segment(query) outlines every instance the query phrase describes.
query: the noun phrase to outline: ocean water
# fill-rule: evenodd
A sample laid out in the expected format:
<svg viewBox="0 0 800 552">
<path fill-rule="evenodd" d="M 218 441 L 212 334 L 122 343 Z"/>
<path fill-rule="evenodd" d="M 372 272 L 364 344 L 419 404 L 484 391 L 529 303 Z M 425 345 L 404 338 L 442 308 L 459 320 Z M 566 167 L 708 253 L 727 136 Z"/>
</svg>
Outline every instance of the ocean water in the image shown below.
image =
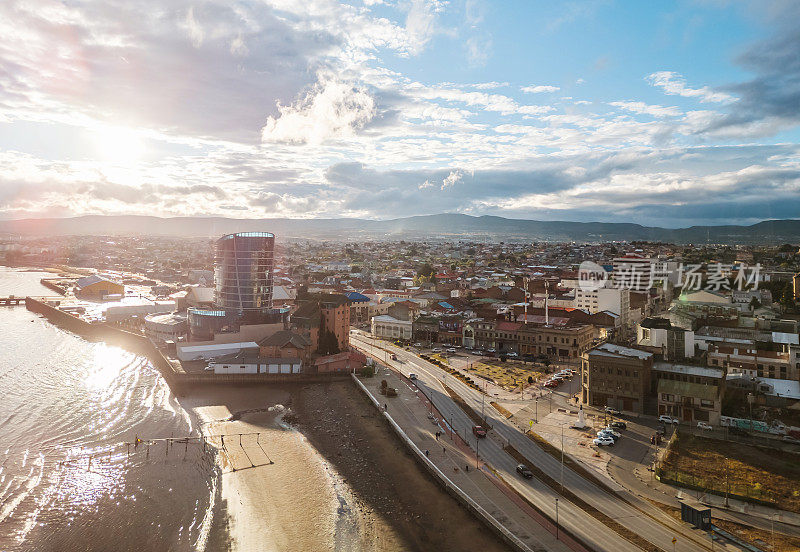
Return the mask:
<svg viewBox="0 0 800 552">
<path fill-rule="evenodd" d="M 144 358 L 103 343 L 87 341 L 61 329 L 21 307 L 0 307 L 0 507 L 0 551 L 129 551 L 156 550 L 195 551 L 224 549 L 224 525 L 214 521 L 219 475 L 211 452 L 204 451 L 199 443 L 169 445 L 160 439 L 200 435 L 196 422 L 182 408 L 159 373 Z M 0 267 L 0 295 L 53 295 L 38 283 L 43 274 Z M 153 443 L 129 446 L 137 437 Z"/>
</svg>

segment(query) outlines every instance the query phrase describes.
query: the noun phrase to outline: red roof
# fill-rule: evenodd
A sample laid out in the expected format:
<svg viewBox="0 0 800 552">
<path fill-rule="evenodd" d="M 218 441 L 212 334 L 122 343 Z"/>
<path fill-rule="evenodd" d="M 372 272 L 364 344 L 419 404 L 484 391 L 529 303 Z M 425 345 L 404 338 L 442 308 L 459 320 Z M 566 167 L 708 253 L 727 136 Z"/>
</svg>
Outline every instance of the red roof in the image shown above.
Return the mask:
<svg viewBox="0 0 800 552">
<path fill-rule="evenodd" d="M 516 331 L 520 328 L 522 324 L 515 322 L 502 321 L 497 323 L 496 329 L 504 331 Z"/>
</svg>

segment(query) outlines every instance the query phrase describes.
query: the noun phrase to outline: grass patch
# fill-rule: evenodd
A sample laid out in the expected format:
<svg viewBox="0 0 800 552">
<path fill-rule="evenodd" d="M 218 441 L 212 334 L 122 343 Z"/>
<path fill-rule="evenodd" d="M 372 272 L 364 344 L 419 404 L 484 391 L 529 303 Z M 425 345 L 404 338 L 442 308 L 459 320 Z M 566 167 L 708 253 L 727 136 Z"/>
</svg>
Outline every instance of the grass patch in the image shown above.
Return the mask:
<svg viewBox="0 0 800 552">
<path fill-rule="evenodd" d="M 713 518 L 713 509 L 712 512 L 712 523 L 716 526 L 734 535 L 744 541 L 758 546 L 757 541 L 768 544 L 766 547 L 762 544 L 759 548 L 766 548 L 772 545 L 772 540 L 771 531 L 756 528 L 735 522 Z M 775 552 L 795 552 L 800 549 L 800 538 L 786 535 L 776 532 L 775 535 Z M 675 519 L 680 521 L 680 509 L 672 507 L 656 501 L 648 500 L 651 503 Z"/>
<path fill-rule="evenodd" d="M 473 363 L 463 368 L 470 373 L 478 377 L 491 381 L 497 385 L 509 391 L 519 388 L 522 381 L 527 387 L 528 383 L 528 377 L 532 378 L 534 382 L 544 378 L 543 368 L 538 367 L 520 362 L 512 361 L 503 362 L 498 360 L 481 360 Z"/>
<path fill-rule="evenodd" d="M 800 455 L 794 453 L 763 447 L 712 439 L 680 433 L 668 452 L 661 466 L 665 478 L 722 494 L 726 492 L 726 476 L 732 494 L 778 505 L 782 509 L 800 513 L 800 489 L 797 484 L 800 479 Z"/>
<path fill-rule="evenodd" d="M 490 401 L 490 405 L 493 407 L 502 415 L 507 419 L 512 417 L 513 414 L 505 408 L 494 401 Z"/>
</svg>

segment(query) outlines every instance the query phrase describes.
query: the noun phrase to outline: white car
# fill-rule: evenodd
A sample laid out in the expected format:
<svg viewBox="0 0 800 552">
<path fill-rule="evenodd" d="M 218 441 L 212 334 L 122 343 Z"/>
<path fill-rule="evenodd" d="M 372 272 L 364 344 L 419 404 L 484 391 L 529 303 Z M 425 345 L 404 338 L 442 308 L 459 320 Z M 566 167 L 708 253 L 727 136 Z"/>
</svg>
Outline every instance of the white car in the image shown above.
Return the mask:
<svg viewBox="0 0 800 552">
<path fill-rule="evenodd" d="M 668 415 L 660 415 L 658 419 L 659 422 L 669 424 L 678 424 L 679 420 Z"/>
<path fill-rule="evenodd" d="M 457 352 L 455 348 L 451 347 L 446 350 L 449 353 L 455 353 Z"/>
<path fill-rule="evenodd" d="M 471 350 L 471 354 L 476 355 L 481 355 L 483 354 L 482 351 L 477 350 L 473 350 L 472 352 Z"/>
<path fill-rule="evenodd" d="M 432 351 L 433 353 L 437 353 L 441 352 L 441 348 L 435 347 L 437 348 L 433 348 Z"/>
<path fill-rule="evenodd" d="M 599 436 L 599 437 L 593 440 L 593 444 L 597 446 L 612 446 L 615 444 L 614 440 L 610 437 Z"/>
<path fill-rule="evenodd" d="M 509 358 L 516 358 L 519 356 L 518 353 L 514 352 L 510 352 L 505 355 Z"/>
<path fill-rule="evenodd" d="M 609 434 L 618 439 L 619 438 L 621 437 L 621 434 L 609 426 L 600 430 L 600 432 Z"/>
<path fill-rule="evenodd" d="M 701 421 L 697 423 L 697 428 L 705 430 L 712 430 L 713 428 L 711 425 L 706 422 L 702 421 Z"/>
</svg>

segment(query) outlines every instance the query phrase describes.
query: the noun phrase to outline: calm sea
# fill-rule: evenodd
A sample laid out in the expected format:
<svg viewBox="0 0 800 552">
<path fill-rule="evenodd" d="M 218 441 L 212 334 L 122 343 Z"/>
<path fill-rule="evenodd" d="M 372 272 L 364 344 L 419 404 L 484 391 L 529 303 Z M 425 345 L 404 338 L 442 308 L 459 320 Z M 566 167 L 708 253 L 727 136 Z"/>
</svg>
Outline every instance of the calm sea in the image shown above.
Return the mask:
<svg viewBox="0 0 800 552">
<path fill-rule="evenodd" d="M 199 434 L 194 421 L 180 406 L 163 379 L 147 360 L 118 348 L 85 340 L 60 329 L 21 307 L 0 307 L 0 551 L 167 551 L 219 550 L 226 541 L 220 521 L 214 521 L 214 503 L 218 498 L 218 475 L 211 455 L 203 452 L 201 446 L 167 445 L 161 442 L 129 449 L 124 444 L 137 438 L 152 439 Z M 44 273 L 18 271 L 0 266 L 0 295 L 53 295 L 38 282 Z"/>
</svg>

